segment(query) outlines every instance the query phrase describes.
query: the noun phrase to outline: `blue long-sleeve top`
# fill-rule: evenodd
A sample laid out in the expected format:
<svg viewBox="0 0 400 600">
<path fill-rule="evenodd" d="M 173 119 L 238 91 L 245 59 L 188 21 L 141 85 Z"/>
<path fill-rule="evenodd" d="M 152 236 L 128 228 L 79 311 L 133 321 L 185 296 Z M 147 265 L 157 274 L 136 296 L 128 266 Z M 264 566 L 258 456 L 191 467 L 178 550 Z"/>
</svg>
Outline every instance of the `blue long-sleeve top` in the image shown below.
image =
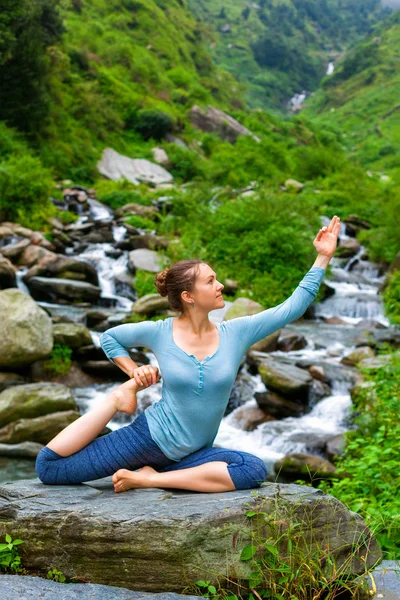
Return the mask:
<svg viewBox="0 0 400 600">
<path fill-rule="evenodd" d="M 124 324 L 110 328 L 100 336 L 101 347 L 110 361 L 118 357 L 130 357 L 127 348 L 142 346 L 150 349 L 156 357 L 162 377 L 162 398 L 145 409 L 145 413 L 152 438 L 169 458 L 177 461 L 203 447 L 211 447 L 219 429 L 242 358 L 250 346 L 278 329 L 299 318 L 314 300 L 326 272 L 324 268 L 314 266 L 308 271 L 290 297 L 281 303 L 255 314 L 223 321 L 217 325 L 220 340 L 217 351 L 200 362 L 193 354 L 188 354 L 175 343 L 172 336 L 173 316 L 163 320 Z"/>
</svg>

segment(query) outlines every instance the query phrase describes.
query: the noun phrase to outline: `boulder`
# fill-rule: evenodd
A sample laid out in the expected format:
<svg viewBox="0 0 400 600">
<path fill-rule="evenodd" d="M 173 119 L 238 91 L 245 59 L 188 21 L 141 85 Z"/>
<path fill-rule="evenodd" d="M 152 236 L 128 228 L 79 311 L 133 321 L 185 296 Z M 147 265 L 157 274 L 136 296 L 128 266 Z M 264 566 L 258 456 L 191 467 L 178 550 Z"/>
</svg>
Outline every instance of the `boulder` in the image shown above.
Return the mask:
<svg viewBox="0 0 400 600">
<path fill-rule="evenodd" d="M 186 595 L 169 592 L 156 594 L 130 590 L 128 588 L 106 585 L 90 583 L 79 583 L 73 580 L 71 586 L 64 583 L 42 577 L 27 575 L 20 575 L 0 574 L 0 589 L 4 598 L 19 598 L 23 600 L 128 600 L 162 600 L 199 600 L 199 596 Z"/>
<path fill-rule="evenodd" d="M 300 417 L 304 412 L 304 407 L 279 396 L 279 394 L 272 392 L 255 392 L 254 396 L 260 409 L 261 409 L 271 415 L 276 419 L 280 419 L 293 416 L 294 417 Z"/>
<path fill-rule="evenodd" d="M 293 558 L 292 570 L 300 566 L 297 561 L 315 560 L 317 549 L 325 553 L 328 546 L 330 559 L 321 562 L 321 570 L 326 578 L 331 576 L 334 568 L 342 574 L 359 575 L 382 559 L 382 552 L 376 539 L 360 515 L 351 511 L 339 500 L 312 487 L 292 484 L 263 483 L 260 488 L 224 492 L 204 493 L 181 489 L 163 488 L 130 489 L 122 495 L 114 492 L 111 476 L 79 485 L 45 485 L 39 479 L 21 480 L 0 485 L 0 536 L 11 530 L 13 537 L 30 541 L 23 546 L 24 567 L 46 571 L 55 566 L 67 577 L 75 577 L 93 584 L 104 584 L 149 592 L 171 591 L 181 593 L 186 586 L 200 579 L 210 580 L 215 586 L 218 576 L 248 580 L 253 570 L 250 561 L 240 560 L 241 549 L 257 540 L 258 551 L 264 555 L 266 537 L 270 537 L 270 528 L 266 520 L 297 523 L 296 537 L 301 547 L 301 559 Z M 288 551 L 288 539 L 283 530 L 278 549 L 286 555 Z M 251 509 L 256 513 L 251 519 L 245 514 Z"/>
<path fill-rule="evenodd" d="M 0 442 L 10 444 L 15 444 L 26 441 L 32 441 L 43 444 L 46 444 L 71 423 L 81 416 L 78 411 L 68 410 L 70 411 L 55 412 L 51 414 L 47 414 L 36 418 L 23 418 L 9 423 L 0 429 Z"/>
<path fill-rule="evenodd" d="M 158 254 L 156 251 L 145 248 L 141 248 L 130 251 L 128 257 L 128 267 L 131 272 L 135 273 L 138 268 L 148 272 L 157 273 L 164 269 L 163 262 L 165 261 L 169 263 L 169 259 Z"/>
<path fill-rule="evenodd" d="M 20 256 L 18 261 L 18 265 L 22 266 L 26 266 L 29 268 L 38 262 L 42 259 L 46 257 L 52 256 L 54 260 L 56 254 L 40 246 L 29 244 L 24 250 Z"/>
<path fill-rule="evenodd" d="M 205 113 L 199 106 L 194 105 L 189 113 L 189 117 L 193 126 L 203 131 L 217 133 L 223 139 L 233 144 L 239 135 L 250 135 L 255 141 L 260 142 L 260 138 L 254 134 L 235 119 L 223 111 L 212 106 L 207 107 Z"/>
<path fill-rule="evenodd" d="M 6 258 L 0 253 L 0 289 L 4 289 L 17 287 L 15 270 L 10 260 Z"/>
<path fill-rule="evenodd" d="M 53 347 L 53 326 L 50 316 L 40 307 L 36 303 L 30 295 L 16 288 L 11 288 L 0 292 L 0 313 L 2 328 L 0 339 L 0 366 L 11 367 L 19 367 L 24 366 L 49 355 Z"/>
<path fill-rule="evenodd" d="M 109 179 L 116 181 L 124 178 L 134 184 L 138 185 L 142 182 L 157 184 L 173 181 L 173 176 L 163 167 L 146 159 L 141 158 L 133 159 L 123 155 L 110 148 L 105 148 L 100 161 L 96 165 L 100 173 Z"/>
<path fill-rule="evenodd" d="M 75 258 L 52 253 L 47 255 L 42 258 L 33 266 L 27 271 L 23 277 L 24 282 L 29 286 L 29 280 L 34 277 L 40 277 L 66 279 L 64 278 L 82 280 L 95 286 L 99 286 L 99 281 L 97 271 L 93 265 Z"/>
<path fill-rule="evenodd" d="M 122 217 L 123 215 L 132 214 L 140 216 L 145 218 L 152 219 L 161 217 L 159 211 L 152 206 L 147 206 L 136 203 L 129 203 L 119 208 L 115 212 L 115 217 Z"/>
<path fill-rule="evenodd" d="M 167 298 L 163 297 L 157 293 L 155 294 L 147 294 L 143 296 L 134 302 L 132 309 L 133 313 L 144 315 L 156 313 L 163 310 L 167 310 L 170 306 Z"/>
<path fill-rule="evenodd" d="M 366 358 L 371 358 L 375 356 L 375 354 L 371 347 L 367 346 L 363 346 L 357 348 L 353 351 L 348 354 L 341 359 L 341 363 L 348 365 L 355 365 L 361 361 Z"/>
<path fill-rule="evenodd" d="M 324 458 L 315 455 L 304 453 L 292 453 L 286 455 L 281 459 L 275 462 L 274 467 L 275 472 L 293 478 L 310 478 L 314 481 L 323 478 L 340 477 L 336 473 L 336 469 L 334 465 Z"/>
<path fill-rule="evenodd" d="M 41 382 L 15 386 L 7 389 L 0 393 L 0 427 L 22 418 L 34 418 L 59 411 L 72 410 L 77 410 L 77 406 L 69 388 L 61 383 L 45 383 Z"/>
<path fill-rule="evenodd" d="M 300 182 L 294 179 L 289 178 L 285 181 L 284 186 L 287 191 L 298 193 L 299 192 L 303 189 L 304 185 Z"/>
<path fill-rule="evenodd" d="M 96 302 L 100 296 L 101 292 L 100 287 L 83 281 L 79 281 L 75 279 L 68 279 L 41 277 L 32 277 L 27 281 L 27 285 L 33 297 L 40 301 L 44 301 L 57 302 L 61 299 L 70 302 Z"/>
<path fill-rule="evenodd" d="M 309 389 L 313 379 L 309 372 L 294 365 L 282 361 L 274 357 L 269 356 L 259 361 L 258 370 L 264 383 L 268 389 L 276 392 L 285 398 L 300 400 L 304 403 L 307 402 Z"/>
<path fill-rule="evenodd" d="M 43 444 L 32 442 L 27 441 L 22 443 L 10 444 L 0 443 L 0 456 L 5 456 L 15 458 L 35 458 L 43 447 Z"/>
<path fill-rule="evenodd" d="M 88 328 L 82 324 L 70 323 L 60 323 L 53 325 L 54 343 L 62 344 L 74 349 L 83 346 L 92 344 L 92 340 L 90 332 Z"/>
<path fill-rule="evenodd" d="M 326 454 L 331 461 L 335 456 L 341 456 L 344 452 L 346 445 L 346 439 L 344 434 L 340 433 L 335 436 L 326 442 Z"/>
<path fill-rule="evenodd" d="M 283 330 L 280 335 L 278 341 L 278 347 L 277 349 L 283 352 L 289 352 L 302 349 L 307 346 L 307 341 L 304 335 L 295 331 Z"/>
<path fill-rule="evenodd" d="M 24 376 L 18 373 L 7 371 L 9 372 L 0 372 L 0 392 L 6 389 L 15 385 L 19 385 L 25 382 Z"/>
</svg>

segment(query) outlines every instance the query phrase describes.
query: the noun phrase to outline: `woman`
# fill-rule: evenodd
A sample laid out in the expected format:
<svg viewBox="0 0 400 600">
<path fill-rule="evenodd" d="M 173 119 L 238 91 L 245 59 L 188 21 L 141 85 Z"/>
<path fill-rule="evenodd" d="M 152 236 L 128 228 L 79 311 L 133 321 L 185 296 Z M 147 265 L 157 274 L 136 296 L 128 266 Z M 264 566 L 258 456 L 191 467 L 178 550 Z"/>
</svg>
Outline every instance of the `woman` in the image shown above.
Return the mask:
<svg viewBox="0 0 400 600">
<path fill-rule="evenodd" d="M 208 313 L 223 306 L 222 285 L 209 265 L 199 260 L 180 261 L 156 276 L 155 283 L 160 294 L 168 297 L 171 308 L 182 313 L 180 317 L 170 317 L 163 320 L 124 324 L 112 328 L 101 334 L 100 343 L 108 359 L 121 368 L 130 378 L 95 407 L 62 430 L 39 453 L 36 460 L 36 473 L 44 484 L 75 484 L 111 475 L 115 492 L 148 487 L 177 488 L 206 492 L 217 492 L 259 487 L 266 478 L 268 471 L 263 460 L 251 453 L 212 446 L 225 410 L 242 358 L 250 346 L 278 329 L 299 318 L 315 298 L 329 262 L 335 251 L 340 227 L 340 219 L 334 215 L 328 227 L 321 228 L 313 242 L 318 254 L 314 264 L 288 299 L 278 305 L 255 314 L 228 320 L 216 325 L 208 319 Z M 162 398 L 139 415 L 133 423 L 96 438 L 118 410 L 131 415 L 137 408 L 136 393 L 156 383 L 162 378 L 157 368 L 147 365 L 138 367 L 130 357 L 127 348 L 143 346 L 153 350 L 163 375 Z"/>
</svg>

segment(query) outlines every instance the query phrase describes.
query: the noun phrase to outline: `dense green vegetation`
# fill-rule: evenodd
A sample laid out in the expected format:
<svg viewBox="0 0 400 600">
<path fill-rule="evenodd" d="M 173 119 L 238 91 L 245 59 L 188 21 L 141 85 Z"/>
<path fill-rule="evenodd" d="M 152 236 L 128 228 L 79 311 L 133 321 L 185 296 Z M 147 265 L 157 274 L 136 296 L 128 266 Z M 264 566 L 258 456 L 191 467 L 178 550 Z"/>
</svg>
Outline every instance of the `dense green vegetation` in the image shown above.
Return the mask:
<svg viewBox="0 0 400 600">
<path fill-rule="evenodd" d="M 400 547 L 400 480 L 398 474 L 398 458 L 400 450 L 400 428 L 398 416 L 400 393 L 400 353 L 386 348 L 379 353 L 389 354 L 390 358 L 387 365 L 379 368 L 361 369 L 366 381 L 371 383 L 371 387 L 365 388 L 353 395 L 353 413 L 357 413 L 354 422 L 358 428 L 346 432 L 346 450 L 336 463 L 339 472 L 349 474 L 342 479 L 321 481 L 317 486 L 342 501 L 352 510 L 362 515 L 366 522 L 375 533 L 386 559 L 394 559 L 399 557 Z"/>
<path fill-rule="evenodd" d="M 390 9 L 381 5 L 380 0 L 289 0 L 260 0 L 252 4 L 244 0 L 225 0 L 218 2 L 211 0 L 188 0 L 189 6 L 198 19 L 208 24 L 213 34 L 209 39 L 210 50 L 216 63 L 233 74 L 236 78 L 247 85 L 245 96 L 248 106 L 282 110 L 286 113 L 286 103 L 289 98 L 305 89 L 309 91 L 316 89 L 327 68 L 328 62 L 335 59 L 350 45 L 372 30 L 375 24 L 390 13 Z"/>
<path fill-rule="evenodd" d="M 362 43 L 352 48 L 338 63 L 333 74 L 324 78 L 317 92 L 306 100 L 303 114 L 322 126 L 337 131 L 348 156 L 353 157 L 368 169 L 370 177 L 378 177 L 385 173 L 398 182 L 400 159 L 399 147 L 400 135 L 400 11 L 396 11 L 374 29 L 374 34 L 365 39 Z"/>
</svg>

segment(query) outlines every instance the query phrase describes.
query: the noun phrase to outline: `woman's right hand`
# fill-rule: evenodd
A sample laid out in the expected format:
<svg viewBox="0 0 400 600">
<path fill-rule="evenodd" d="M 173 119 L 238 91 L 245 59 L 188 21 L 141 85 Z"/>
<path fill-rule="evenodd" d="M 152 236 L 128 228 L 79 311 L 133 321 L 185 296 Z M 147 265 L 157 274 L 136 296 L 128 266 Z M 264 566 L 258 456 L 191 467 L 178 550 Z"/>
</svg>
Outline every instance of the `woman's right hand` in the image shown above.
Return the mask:
<svg viewBox="0 0 400 600">
<path fill-rule="evenodd" d="M 131 371 L 130 378 L 134 379 L 138 386 L 138 391 L 145 389 L 150 386 L 160 381 L 161 377 L 158 368 L 150 365 L 143 365 Z"/>
</svg>

